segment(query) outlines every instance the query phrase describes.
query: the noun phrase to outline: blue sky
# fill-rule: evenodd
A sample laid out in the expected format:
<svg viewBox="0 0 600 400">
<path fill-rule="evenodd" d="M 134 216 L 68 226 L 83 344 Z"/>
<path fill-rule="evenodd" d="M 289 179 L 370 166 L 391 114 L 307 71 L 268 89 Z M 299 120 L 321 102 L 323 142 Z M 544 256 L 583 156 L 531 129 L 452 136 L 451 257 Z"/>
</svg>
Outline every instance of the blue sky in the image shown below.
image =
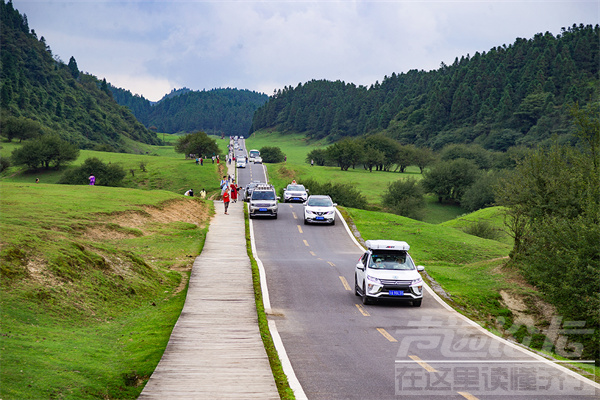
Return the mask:
<svg viewBox="0 0 600 400">
<path fill-rule="evenodd" d="M 367 86 L 392 74 L 406 72 L 411 69 L 436 70 L 442 62 L 450 65 L 456 57 L 486 51 L 493 47 L 512 44 L 516 38 L 530 38 L 541 32 L 560 34 L 561 28 L 577 24 L 600 24 L 600 4 L 597 0 L 573 1 L 531 0 L 509 1 L 420 1 L 285 1 L 281 0 L 247 1 L 184 1 L 172 0 L 136 1 L 88 0 L 72 1 L 50 0 L 13 0 L 14 7 L 27 16 L 30 28 L 45 38 L 54 55 L 66 62 L 74 55 L 80 69 L 155 102 L 173 89 L 185 87 L 196 90 L 230 87 L 257 91 L 271 95 L 275 90 L 314 79 L 341 80 Z"/>
</svg>

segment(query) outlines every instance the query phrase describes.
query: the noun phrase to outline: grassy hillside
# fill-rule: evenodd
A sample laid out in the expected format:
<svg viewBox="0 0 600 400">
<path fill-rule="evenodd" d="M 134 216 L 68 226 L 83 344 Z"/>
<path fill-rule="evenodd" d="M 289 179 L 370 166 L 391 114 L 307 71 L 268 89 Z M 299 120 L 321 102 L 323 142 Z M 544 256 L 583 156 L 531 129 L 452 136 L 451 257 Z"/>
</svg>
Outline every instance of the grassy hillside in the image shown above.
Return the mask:
<svg viewBox="0 0 600 400">
<path fill-rule="evenodd" d="M 2 290 L 0 296 L 2 316 L 0 361 L 2 365 L 0 395 L 3 399 L 64 398 L 135 398 L 160 359 L 185 298 L 185 290 L 193 257 L 200 251 L 206 234 L 208 219 L 212 213 L 212 203 L 184 197 L 167 191 L 101 187 L 1 182 L 2 199 L 0 207 Z"/>
</svg>

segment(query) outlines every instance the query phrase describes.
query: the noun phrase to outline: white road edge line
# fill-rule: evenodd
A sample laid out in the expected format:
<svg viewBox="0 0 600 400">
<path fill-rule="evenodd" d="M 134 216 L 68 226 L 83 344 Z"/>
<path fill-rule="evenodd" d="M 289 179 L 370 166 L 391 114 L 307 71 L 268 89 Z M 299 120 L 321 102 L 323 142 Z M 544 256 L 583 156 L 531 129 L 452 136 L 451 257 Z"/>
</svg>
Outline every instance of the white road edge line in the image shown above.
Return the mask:
<svg viewBox="0 0 600 400">
<path fill-rule="evenodd" d="M 268 314 L 272 313 L 266 279 L 266 273 L 262 262 L 259 258 L 257 253 L 253 228 L 253 221 L 249 218 L 249 225 L 251 245 L 252 254 L 256 261 L 259 271 L 264 310 L 267 315 L 268 326 L 275 347 L 282 365 L 282 368 L 287 377 L 289 386 L 293 391 L 297 400 L 309 400 L 304 392 L 302 387 L 296 376 L 280 336 L 276 327 L 275 321 L 268 319 Z"/>
<path fill-rule="evenodd" d="M 523 353 L 557 369 L 583 382 L 591 385 L 596 388 L 600 388 L 600 384 L 593 381 L 567 368 L 553 362 L 543 357 L 509 341 L 493 334 L 478 324 L 455 310 L 442 299 L 428 286 L 426 282 L 423 281 L 425 288 L 432 297 L 445 308 L 455 314 L 461 319 L 477 329 L 482 333 L 494 339 L 498 340 L 504 344 Z M 340 212 L 336 207 L 336 212 L 339 218 L 342 222 L 348 234 L 357 246 L 362 252 L 366 251 L 359 243 L 354 236 Z"/>
</svg>

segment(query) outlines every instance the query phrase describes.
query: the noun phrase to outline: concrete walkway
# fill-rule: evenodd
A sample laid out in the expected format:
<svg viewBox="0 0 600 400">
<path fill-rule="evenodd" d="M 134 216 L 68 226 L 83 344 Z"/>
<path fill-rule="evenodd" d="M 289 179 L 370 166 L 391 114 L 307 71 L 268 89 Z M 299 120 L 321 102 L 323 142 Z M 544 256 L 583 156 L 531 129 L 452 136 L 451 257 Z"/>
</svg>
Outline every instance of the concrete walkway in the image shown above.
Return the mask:
<svg viewBox="0 0 600 400">
<path fill-rule="evenodd" d="M 138 399 L 280 399 L 259 331 L 255 303 L 250 262 L 246 250 L 243 202 L 232 203 L 229 208 L 229 215 L 225 215 L 222 201 L 215 201 L 215 216 L 211 222 L 202 253 L 197 257 L 193 265 L 185 304 L 179 319 L 174 328 L 167 347 L 161 360 Z"/>
</svg>

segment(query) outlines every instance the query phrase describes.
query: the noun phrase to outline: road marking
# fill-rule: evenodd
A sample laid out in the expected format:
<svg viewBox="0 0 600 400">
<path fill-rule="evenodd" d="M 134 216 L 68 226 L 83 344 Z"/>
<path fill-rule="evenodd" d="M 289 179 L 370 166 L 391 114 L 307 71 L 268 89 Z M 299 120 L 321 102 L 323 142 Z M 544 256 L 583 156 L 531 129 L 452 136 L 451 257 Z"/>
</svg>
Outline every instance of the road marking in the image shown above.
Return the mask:
<svg viewBox="0 0 600 400">
<path fill-rule="evenodd" d="M 316 254 L 312 251 L 308 252 L 313 256 L 316 256 Z"/>
<path fill-rule="evenodd" d="M 305 245 L 305 246 L 309 247 L 309 245 L 307 241 L 308 240 L 303 240 L 303 241 Z"/>
<path fill-rule="evenodd" d="M 426 370 L 429 372 L 439 372 L 434 368 L 432 367 L 417 356 L 413 355 L 410 355 L 409 358 L 410 358 L 416 362 Z"/>
<path fill-rule="evenodd" d="M 288 205 L 290 206 L 288 207 L 293 208 L 293 205 L 291 204 Z"/>
<path fill-rule="evenodd" d="M 367 317 L 371 315 L 364 309 L 364 308 L 362 304 L 355 304 L 359 311 L 362 315 Z"/>
<path fill-rule="evenodd" d="M 478 398 L 471 394 L 467 392 L 456 392 L 459 394 L 469 400 L 479 400 Z"/>
<path fill-rule="evenodd" d="M 303 233 L 302 229 L 300 225 L 297 225 L 298 230 L 301 235 Z"/>
<path fill-rule="evenodd" d="M 335 266 L 335 264 L 329 261 L 328 260 L 328 264 L 331 266 Z"/>
<path fill-rule="evenodd" d="M 396 342 L 398 341 L 385 330 L 386 329 L 381 328 L 377 328 L 377 332 L 378 331 L 387 339 L 391 342 Z"/>
<path fill-rule="evenodd" d="M 295 212 L 292 212 L 292 214 L 294 219 L 298 219 L 298 218 Z"/>
<path fill-rule="evenodd" d="M 346 290 L 351 291 L 351 288 L 347 281 L 343 276 L 339 276 L 340 279 L 345 289 Z"/>
</svg>

